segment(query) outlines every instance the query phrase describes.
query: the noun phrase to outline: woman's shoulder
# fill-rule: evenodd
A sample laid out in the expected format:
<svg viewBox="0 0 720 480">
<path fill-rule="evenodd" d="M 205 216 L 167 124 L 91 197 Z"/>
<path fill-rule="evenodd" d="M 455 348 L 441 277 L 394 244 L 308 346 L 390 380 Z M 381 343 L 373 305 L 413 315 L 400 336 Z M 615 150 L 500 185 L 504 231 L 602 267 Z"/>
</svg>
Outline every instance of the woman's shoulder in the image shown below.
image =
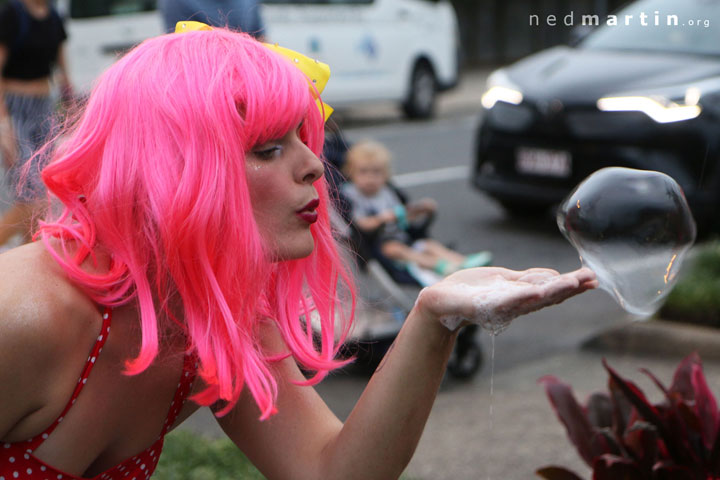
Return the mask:
<svg viewBox="0 0 720 480">
<path fill-rule="evenodd" d="M 9 355 L 19 352 L 34 359 L 37 365 L 45 361 L 52 363 L 62 362 L 62 356 L 83 338 L 82 334 L 95 320 L 97 309 L 92 301 L 73 285 L 40 243 L 32 243 L 0 254 L 0 351 L 5 351 Z M 4 358 L 11 363 L 0 363 L 4 369 L 18 358 Z"/>
<path fill-rule="evenodd" d="M 97 316 L 94 304 L 69 282 L 41 244 L 31 244 L 0 254 L 0 390 L 13 393 L 9 395 L 0 395 L 0 439 L 21 419 L 44 406 L 48 397 L 55 390 L 54 379 L 62 377 L 61 373 L 66 371 L 77 355 L 78 345 L 84 345 L 86 338 L 98 329 L 91 325 Z"/>
<path fill-rule="evenodd" d="M 37 306 L 32 312 L 34 316 L 40 316 L 44 313 L 52 314 L 54 312 L 62 313 L 63 309 L 81 305 L 87 308 L 92 306 L 92 301 L 75 286 L 67 277 L 62 269 L 52 257 L 41 242 L 34 242 L 8 251 L 0 255 L 0 307 L 10 308 L 26 306 L 30 303 Z M 21 308 L 18 313 L 27 313 Z"/>
</svg>

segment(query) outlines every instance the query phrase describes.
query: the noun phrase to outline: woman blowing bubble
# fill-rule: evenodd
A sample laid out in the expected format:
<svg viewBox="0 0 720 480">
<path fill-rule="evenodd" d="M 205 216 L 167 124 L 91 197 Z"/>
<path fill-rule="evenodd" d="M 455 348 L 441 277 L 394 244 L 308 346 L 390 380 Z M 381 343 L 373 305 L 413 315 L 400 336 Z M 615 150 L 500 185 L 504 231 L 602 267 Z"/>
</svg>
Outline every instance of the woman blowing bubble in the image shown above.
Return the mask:
<svg viewBox="0 0 720 480">
<path fill-rule="evenodd" d="M 562 275 L 541 268 L 519 273 L 499 268 L 466 269 L 423 291 L 390 352 L 344 424 L 335 417 L 311 386 L 344 362 L 334 359 L 349 327 L 354 294 L 352 281 L 333 238 L 329 217 L 331 207 L 321 159 L 325 108 L 296 62 L 244 34 L 210 29 L 162 36 L 142 43 L 101 76 L 82 115 L 65 134 L 42 175 L 54 203 L 38 230 L 39 241 L 0 254 L 0 476 L 8 478 L 149 478 L 157 463 L 164 435 L 201 407 L 210 407 L 227 435 L 269 479 L 397 478 L 409 462 L 426 422 L 460 324 L 510 318 L 555 303 L 595 286 L 594 275 L 586 269 Z M 315 347 L 307 316 L 319 317 L 322 330 L 320 346 Z"/>
</svg>

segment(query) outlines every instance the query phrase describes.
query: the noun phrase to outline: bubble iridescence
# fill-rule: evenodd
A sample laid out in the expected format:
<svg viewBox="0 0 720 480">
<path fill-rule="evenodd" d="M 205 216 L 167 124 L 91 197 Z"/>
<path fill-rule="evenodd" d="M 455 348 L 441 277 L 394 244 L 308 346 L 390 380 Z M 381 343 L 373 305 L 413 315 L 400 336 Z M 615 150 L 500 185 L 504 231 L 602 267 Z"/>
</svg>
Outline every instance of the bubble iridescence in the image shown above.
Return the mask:
<svg viewBox="0 0 720 480">
<path fill-rule="evenodd" d="M 557 212 L 557 223 L 560 230 L 578 252 L 582 263 L 596 273 L 600 287 L 610 293 L 627 312 L 643 317 L 648 317 L 658 310 L 677 280 L 677 275 L 686 255 L 696 238 L 696 226 L 682 189 L 674 179 L 660 172 L 617 167 L 600 169 L 580 183 L 563 202 Z"/>
</svg>

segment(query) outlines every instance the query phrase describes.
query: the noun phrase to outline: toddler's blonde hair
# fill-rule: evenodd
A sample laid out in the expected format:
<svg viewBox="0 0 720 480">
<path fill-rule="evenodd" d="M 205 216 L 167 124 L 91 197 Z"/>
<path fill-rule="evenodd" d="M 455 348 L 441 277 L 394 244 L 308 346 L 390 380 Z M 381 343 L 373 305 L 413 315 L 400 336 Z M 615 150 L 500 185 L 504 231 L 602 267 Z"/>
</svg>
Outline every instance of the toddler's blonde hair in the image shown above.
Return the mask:
<svg viewBox="0 0 720 480">
<path fill-rule="evenodd" d="M 392 154 L 384 145 L 377 141 L 365 139 L 355 143 L 348 151 L 346 155 L 346 163 L 344 167 L 344 173 L 351 181 L 358 166 L 372 162 L 381 166 L 385 169 L 388 179 L 391 174 L 391 168 Z"/>
</svg>

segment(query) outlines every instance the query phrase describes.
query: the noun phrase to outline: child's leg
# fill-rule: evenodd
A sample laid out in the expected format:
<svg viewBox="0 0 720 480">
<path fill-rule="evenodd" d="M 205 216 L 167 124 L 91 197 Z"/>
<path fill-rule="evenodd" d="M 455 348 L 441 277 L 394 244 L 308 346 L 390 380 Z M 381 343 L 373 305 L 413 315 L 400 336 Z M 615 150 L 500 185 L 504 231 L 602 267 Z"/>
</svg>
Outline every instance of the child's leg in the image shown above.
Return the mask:
<svg viewBox="0 0 720 480">
<path fill-rule="evenodd" d="M 382 242 L 380 250 L 385 257 L 389 259 L 401 262 L 409 262 L 414 261 L 413 258 L 417 253 L 413 249 L 402 242 L 397 240 L 386 240 Z"/>
<path fill-rule="evenodd" d="M 381 253 L 386 257 L 390 259 L 402 262 L 414 264 L 424 269 L 431 270 L 441 275 L 446 275 L 460 269 L 460 263 L 452 262 L 425 247 L 425 240 L 422 240 L 422 248 L 417 248 L 411 247 L 399 241 L 391 240 L 383 243 L 381 249 Z"/>
<path fill-rule="evenodd" d="M 381 253 L 389 259 L 401 262 L 407 262 L 414 263 L 423 268 L 430 269 L 434 269 L 440 259 L 438 256 L 431 253 L 426 250 L 418 250 L 411 247 L 402 242 L 395 240 L 387 240 L 381 244 Z"/>
<path fill-rule="evenodd" d="M 427 254 L 433 258 L 435 263 L 433 268 L 439 273 L 446 275 L 463 268 L 470 268 L 490 265 L 493 256 L 488 251 L 484 251 L 469 255 L 464 255 L 448 248 L 436 241 L 428 239 L 423 241 L 423 248 Z"/>
<path fill-rule="evenodd" d="M 423 242 L 424 252 L 435 259 L 436 261 L 442 259 L 447 261 L 452 264 L 461 265 L 466 260 L 466 256 L 452 250 L 446 247 L 442 244 L 432 239 L 425 239 Z"/>
</svg>

